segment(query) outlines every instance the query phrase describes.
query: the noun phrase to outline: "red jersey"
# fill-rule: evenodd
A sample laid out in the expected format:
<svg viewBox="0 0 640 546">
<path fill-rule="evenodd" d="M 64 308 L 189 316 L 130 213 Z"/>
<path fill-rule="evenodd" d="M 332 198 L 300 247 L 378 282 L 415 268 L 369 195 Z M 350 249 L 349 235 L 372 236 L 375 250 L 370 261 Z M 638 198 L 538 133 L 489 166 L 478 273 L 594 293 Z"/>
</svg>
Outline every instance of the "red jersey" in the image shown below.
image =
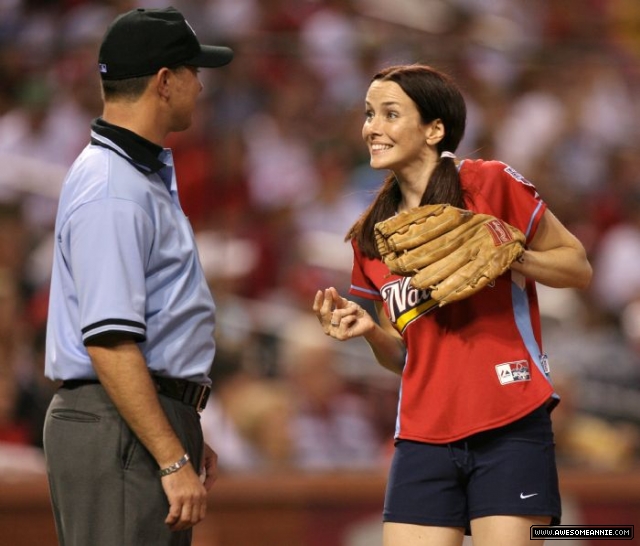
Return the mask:
<svg viewBox="0 0 640 546">
<path fill-rule="evenodd" d="M 381 260 L 365 258 L 354 243 L 354 261 L 350 294 L 384 302 L 385 312 L 404 339 L 407 351 L 401 384 L 395 437 L 431 443 L 448 443 L 482 431 L 502 426 L 517 420 L 556 396 L 550 381 L 546 357 L 542 351 L 540 319 L 534 282 L 509 270 L 493 283 L 469 298 L 438 308 L 426 290 L 417 290 L 409 285 L 409 278 L 391 274 Z M 491 214 L 520 229 L 530 242 L 535 233 L 546 207 L 533 185 L 509 166 L 498 161 L 464 160 L 458 168 L 467 207 L 474 212 Z"/>
</svg>

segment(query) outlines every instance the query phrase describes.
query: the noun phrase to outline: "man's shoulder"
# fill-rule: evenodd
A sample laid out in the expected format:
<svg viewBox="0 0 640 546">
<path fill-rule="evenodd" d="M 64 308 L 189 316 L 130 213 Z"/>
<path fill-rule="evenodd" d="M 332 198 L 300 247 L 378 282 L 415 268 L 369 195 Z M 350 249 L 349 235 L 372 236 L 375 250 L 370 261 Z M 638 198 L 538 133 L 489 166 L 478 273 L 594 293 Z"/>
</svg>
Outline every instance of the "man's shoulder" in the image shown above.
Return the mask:
<svg viewBox="0 0 640 546">
<path fill-rule="evenodd" d="M 149 187 L 149 179 L 141 173 L 126 159 L 113 151 L 99 146 L 89 145 L 78 157 L 68 172 L 62 191 L 68 191 L 78 194 L 78 197 L 84 200 L 91 200 L 110 197 L 136 200 L 140 199 Z"/>
<path fill-rule="evenodd" d="M 108 157 L 94 146 L 88 145 L 80 154 L 73 163 L 68 171 L 63 184 L 61 192 L 61 202 L 68 200 L 76 201 L 79 200 L 91 200 L 97 197 L 96 192 L 104 191 L 108 183 L 109 173 L 108 165 L 109 161 Z"/>
<path fill-rule="evenodd" d="M 60 195 L 58 216 L 60 221 L 66 222 L 75 212 L 88 205 L 97 204 L 112 199 L 135 203 L 146 210 L 152 200 L 149 199 L 150 181 L 141 173 L 134 168 L 127 160 L 110 150 L 97 146 L 88 145 L 78 157 L 70 168 L 64 181 Z"/>
</svg>

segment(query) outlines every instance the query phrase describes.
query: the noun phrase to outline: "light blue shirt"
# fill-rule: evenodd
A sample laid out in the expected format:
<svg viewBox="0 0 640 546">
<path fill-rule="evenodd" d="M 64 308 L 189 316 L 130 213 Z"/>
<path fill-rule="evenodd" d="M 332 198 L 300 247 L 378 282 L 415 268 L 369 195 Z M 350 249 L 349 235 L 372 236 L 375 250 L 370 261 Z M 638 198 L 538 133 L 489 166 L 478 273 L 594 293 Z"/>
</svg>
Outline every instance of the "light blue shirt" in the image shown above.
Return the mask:
<svg viewBox="0 0 640 546">
<path fill-rule="evenodd" d="M 55 241 L 47 331 L 45 374 L 52 380 L 87 379 L 97 377 L 85 347 L 100 336 L 109 333 L 132 338 L 137 341 L 151 372 L 159 375 L 207 383 L 215 351 L 214 337 L 215 306 L 200 264 L 191 227 L 180 206 L 171 150 L 156 147 L 160 154 L 154 158 L 152 152 L 154 145 L 122 129 L 116 128 L 99 120 L 92 125 L 92 143 L 87 146 L 71 167 L 62 188 L 55 228 Z"/>
</svg>

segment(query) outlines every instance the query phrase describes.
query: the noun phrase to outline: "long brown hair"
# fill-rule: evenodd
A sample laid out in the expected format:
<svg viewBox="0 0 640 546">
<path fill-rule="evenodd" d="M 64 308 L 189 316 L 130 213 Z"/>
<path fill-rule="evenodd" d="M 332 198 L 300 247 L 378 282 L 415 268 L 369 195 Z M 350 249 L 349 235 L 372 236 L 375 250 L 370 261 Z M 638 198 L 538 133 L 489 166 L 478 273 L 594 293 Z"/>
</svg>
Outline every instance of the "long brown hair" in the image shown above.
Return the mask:
<svg viewBox="0 0 640 546">
<path fill-rule="evenodd" d="M 392 81 L 398 84 L 415 104 L 420 114 L 422 122 L 426 124 L 440 118 L 445 128 L 445 136 L 436 146 L 439 154 L 444 151 L 455 152 L 464 134 L 466 119 L 466 106 L 461 92 L 451 78 L 429 66 L 416 64 L 391 66 L 380 71 L 373 77 L 372 81 Z M 386 219 L 395 214 L 401 198 L 398 182 L 391 172 L 386 178 L 373 201 L 348 232 L 345 240 L 355 239 L 360 249 L 364 255 L 371 258 L 380 257 L 374 238 L 374 225 L 378 222 Z M 440 160 L 430 178 L 421 200 L 421 205 L 428 204 L 447 203 L 461 208 L 465 208 L 463 191 L 461 187 L 457 168 L 453 159 L 444 157 Z"/>
</svg>

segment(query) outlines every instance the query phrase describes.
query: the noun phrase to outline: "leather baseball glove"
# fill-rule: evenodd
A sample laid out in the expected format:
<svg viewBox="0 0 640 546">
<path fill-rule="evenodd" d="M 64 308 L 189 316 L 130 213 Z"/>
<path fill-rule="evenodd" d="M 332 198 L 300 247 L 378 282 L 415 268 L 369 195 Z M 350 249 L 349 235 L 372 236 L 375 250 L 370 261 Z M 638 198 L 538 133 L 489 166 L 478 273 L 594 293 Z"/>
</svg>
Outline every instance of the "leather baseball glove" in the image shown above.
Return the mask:
<svg viewBox="0 0 640 546">
<path fill-rule="evenodd" d="M 513 262 L 524 253 L 525 236 L 521 231 L 505 222 L 490 215 L 478 214 L 445 204 L 439 205 L 425 205 L 396 215 L 375 225 L 376 244 L 384 262 L 394 274 L 412 277 L 411 284 L 414 288 L 431 290 L 431 297 L 443 305 L 466 298 L 476 293 L 505 272 Z"/>
</svg>

